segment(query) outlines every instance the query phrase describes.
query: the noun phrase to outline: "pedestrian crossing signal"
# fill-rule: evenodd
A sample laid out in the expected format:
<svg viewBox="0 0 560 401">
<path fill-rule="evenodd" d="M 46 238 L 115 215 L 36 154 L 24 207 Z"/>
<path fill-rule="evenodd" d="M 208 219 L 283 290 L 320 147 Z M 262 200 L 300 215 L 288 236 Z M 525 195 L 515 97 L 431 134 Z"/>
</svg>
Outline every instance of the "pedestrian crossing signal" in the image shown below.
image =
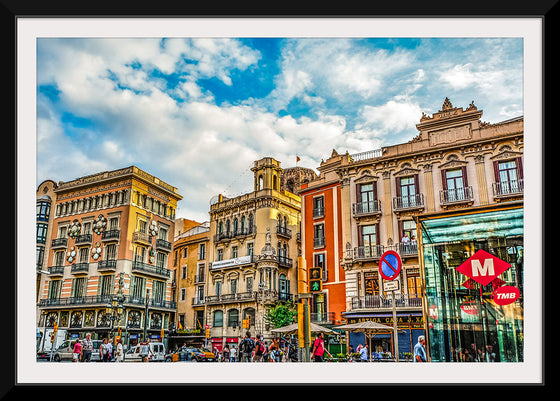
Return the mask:
<svg viewBox="0 0 560 401">
<path fill-rule="evenodd" d="M 314 267 L 309 269 L 309 291 L 312 292 L 321 292 L 322 290 L 322 269 L 319 267 Z"/>
</svg>

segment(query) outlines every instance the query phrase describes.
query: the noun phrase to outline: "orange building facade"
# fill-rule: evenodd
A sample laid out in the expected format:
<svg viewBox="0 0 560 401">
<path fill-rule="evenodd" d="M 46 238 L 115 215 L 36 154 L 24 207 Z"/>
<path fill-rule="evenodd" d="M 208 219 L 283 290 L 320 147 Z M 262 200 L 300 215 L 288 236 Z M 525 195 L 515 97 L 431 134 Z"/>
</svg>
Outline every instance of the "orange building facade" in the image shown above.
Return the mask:
<svg viewBox="0 0 560 401">
<path fill-rule="evenodd" d="M 345 273 L 340 263 L 343 257 L 342 226 L 343 211 L 341 207 L 341 186 L 336 169 L 340 163 L 337 159 L 338 155 L 334 151 L 328 163 L 323 163 L 318 169 L 320 173 L 319 177 L 311 182 L 302 184 L 300 192 L 302 203 L 302 255 L 308 272 L 311 267 L 320 267 L 322 271 L 322 289 L 316 292 L 308 289 L 314 295 L 310 305 L 310 320 L 317 324 L 337 325 L 341 324 L 342 314 L 346 309 Z"/>
<path fill-rule="evenodd" d="M 55 190 L 56 200 L 52 206 L 54 215 L 49 225 L 50 235 L 48 254 L 44 255 L 38 303 L 39 315 L 38 328 L 42 330 L 57 325 L 59 330 L 66 329 L 68 338 L 83 338 L 86 332 L 92 333 L 92 338 L 104 338 L 120 331 L 125 341 L 134 344 L 146 335 L 158 339 L 175 318 L 176 305 L 172 298 L 171 254 L 177 203 L 181 198 L 176 188 L 134 166 L 121 169 L 99 173 L 66 182 L 59 182 Z M 118 314 L 114 301 L 117 294 L 124 296 Z"/>
</svg>

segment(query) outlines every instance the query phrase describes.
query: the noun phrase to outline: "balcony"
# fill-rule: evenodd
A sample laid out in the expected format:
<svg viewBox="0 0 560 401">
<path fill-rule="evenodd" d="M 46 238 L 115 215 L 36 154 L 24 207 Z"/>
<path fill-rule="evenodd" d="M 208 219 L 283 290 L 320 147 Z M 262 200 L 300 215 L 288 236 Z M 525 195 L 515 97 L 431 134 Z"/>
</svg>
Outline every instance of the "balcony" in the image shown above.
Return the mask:
<svg viewBox="0 0 560 401">
<path fill-rule="evenodd" d="M 147 234 L 147 233 L 139 231 L 135 231 L 133 235 L 133 242 L 141 243 L 146 245 L 150 245 L 151 243 L 150 239 L 152 238 Z"/>
<path fill-rule="evenodd" d="M 92 234 L 81 234 L 83 235 L 78 235 L 75 240 L 75 244 L 77 245 L 90 244 L 92 243 L 92 238 L 93 238 Z"/>
<path fill-rule="evenodd" d="M 404 242 L 396 243 L 392 248 L 401 256 L 411 256 L 418 255 L 418 246 L 416 241 L 412 241 L 410 242 Z"/>
<path fill-rule="evenodd" d="M 277 230 L 276 231 L 277 235 L 285 238 L 290 239 L 292 236 L 292 230 L 285 227 L 277 226 Z"/>
<path fill-rule="evenodd" d="M 313 217 L 314 218 L 320 218 L 324 217 L 325 213 L 324 207 L 316 207 L 312 209 Z"/>
<path fill-rule="evenodd" d="M 286 267 L 290 268 L 293 267 L 293 260 L 290 258 L 283 256 L 278 256 L 278 262 L 279 266 Z"/>
<path fill-rule="evenodd" d="M 172 246 L 171 242 L 167 241 L 163 239 L 156 239 L 156 245 L 155 243 L 156 249 L 161 250 L 168 252 L 171 252 Z"/>
<path fill-rule="evenodd" d="M 70 306 L 94 306 L 96 305 L 105 306 L 113 301 L 114 294 L 104 294 L 106 295 L 101 295 L 78 297 L 68 297 L 45 299 L 40 299 L 37 306 L 44 307 L 48 307 L 59 306 L 63 307 Z M 150 308 L 161 309 L 167 309 L 171 310 L 176 309 L 176 302 L 172 301 L 155 300 L 150 298 L 148 305 Z M 132 306 L 145 307 L 146 303 L 146 298 L 142 297 L 126 296 L 124 302 L 125 306 Z"/>
<path fill-rule="evenodd" d="M 227 241 L 237 238 L 242 238 L 247 236 L 256 234 L 256 225 L 248 228 L 243 229 L 239 229 L 235 231 L 224 232 L 214 235 L 214 242 Z"/>
<path fill-rule="evenodd" d="M 155 276 L 166 278 L 171 278 L 171 270 L 161 267 L 154 266 L 146 263 L 137 261 L 133 261 L 132 268 L 132 272 L 142 273 L 150 275 Z"/>
<path fill-rule="evenodd" d="M 372 260 L 380 258 L 384 252 L 384 245 L 369 245 L 367 246 L 363 246 L 355 247 L 353 253 L 353 260 Z"/>
<path fill-rule="evenodd" d="M 412 195 L 395 197 L 393 199 L 393 210 L 396 212 L 419 209 L 424 209 L 424 196 L 421 192 L 420 194 L 416 194 Z"/>
<path fill-rule="evenodd" d="M 63 276 L 64 274 L 64 270 L 65 266 L 63 265 L 56 265 L 58 266 L 54 266 L 48 267 L 49 276 Z"/>
<path fill-rule="evenodd" d="M 325 246 L 325 237 L 315 237 L 317 238 L 313 238 L 313 244 L 314 248 L 321 248 Z"/>
<path fill-rule="evenodd" d="M 335 314 L 336 313 L 332 312 L 312 313 L 314 312 L 310 313 L 310 321 L 314 323 L 323 324 L 334 324 L 335 322 Z"/>
<path fill-rule="evenodd" d="M 498 200 L 511 197 L 517 197 L 523 194 L 524 188 L 524 179 L 519 179 L 521 180 L 516 180 L 496 182 L 492 184 L 494 198 L 497 198 Z"/>
<path fill-rule="evenodd" d="M 101 238 L 102 242 L 118 241 L 120 237 L 120 230 L 118 229 L 114 229 L 112 230 L 108 230 L 103 232 Z"/>
<path fill-rule="evenodd" d="M 392 309 L 392 297 L 390 296 L 385 297 L 381 295 L 367 295 L 363 296 L 351 297 L 351 310 L 378 309 Z M 412 294 L 395 294 L 395 308 L 422 308 L 422 298 Z"/>
<path fill-rule="evenodd" d="M 456 204 L 473 203 L 474 199 L 472 186 L 467 186 L 467 187 L 452 189 L 444 190 L 440 191 L 440 202 L 442 206 L 446 206 Z"/>
<path fill-rule="evenodd" d="M 89 263 L 85 262 L 80 262 L 82 263 L 75 263 L 71 265 L 71 273 L 74 274 L 87 274 L 89 270 Z"/>
<path fill-rule="evenodd" d="M 210 296 L 206 296 L 204 303 L 209 305 L 214 304 L 218 304 L 238 302 L 245 301 L 256 301 L 257 297 L 257 292 L 253 291 L 247 292 L 240 292 L 232 294 L 223 294 Z"/>
<path fill-rule="evenodd" d="M 116 271 L 116 265 L 117 261 L 115 259 L 112 259 L 108 260 L 102 260 L 98 262 L 98 266 L 97 267 L 98 271 Z"/>
<path fill-rule="evenodd" d="M 353 203 L 352 208 L 354 217 L 366 216 L 373 215 L 381 214 L 381 205 L 379 200 L 373 200 L 375 201 L 363 202 Z"/>
<path fill-rule="evenodd" d="M 51 244 L 51 248 L 54 249 L 62 248 L 66 248 L 68 243 L 68 239 L 66 238 L 56 238 L 52 240 Z"/>
</svg>

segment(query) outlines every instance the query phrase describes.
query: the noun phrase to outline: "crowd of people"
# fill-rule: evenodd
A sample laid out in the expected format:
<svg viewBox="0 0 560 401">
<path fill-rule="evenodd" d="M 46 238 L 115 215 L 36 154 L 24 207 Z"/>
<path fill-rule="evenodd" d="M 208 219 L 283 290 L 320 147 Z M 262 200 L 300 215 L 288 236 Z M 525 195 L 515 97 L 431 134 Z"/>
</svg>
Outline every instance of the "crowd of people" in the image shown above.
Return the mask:
<svg viewBox="0 0 560 401">
<path fill-rule="evenodd" d="M 214 349 L 214 353 L 218 362 L 285 362 L 294 361 L 296 350 L 294 345 L 289 342 L 282 341 L 278 338 L 274 338 L 269 342 L 264 340 L 262 334 L 258 334 L 254 340 L 251 336 L 251 334 L 248 330 L 237 348 L 234 344 L 231 348 L 226 344 L 222 350 Z"/>
<path fill-rule="evenodd" d="M 93 352 L 99 352 L 100 361 L 105 362 L 123 362 L 124 350 L 122 340 L 118 337 L 114 342 L 112 338 L 104 338 L 98 350 L 94 350 L 93 342 L 91 338 L 91 334 L 87 333 L 85 338 L 81 340 L 76 340 L 72 342 L 72 362 L 90 362 Z"/>
</svg>

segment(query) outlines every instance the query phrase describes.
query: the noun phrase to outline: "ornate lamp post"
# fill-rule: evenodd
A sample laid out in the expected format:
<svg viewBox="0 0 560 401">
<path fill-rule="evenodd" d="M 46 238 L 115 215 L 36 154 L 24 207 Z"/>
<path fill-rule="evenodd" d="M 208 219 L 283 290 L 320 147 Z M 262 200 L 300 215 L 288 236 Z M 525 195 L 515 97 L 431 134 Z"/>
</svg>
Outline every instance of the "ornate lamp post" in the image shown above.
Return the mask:
<svg viewBox="0 0 560 401">
<path fill-rule="evenodd" d="M 110 315 L 109 320 L 110 318 L 111 323 L 110 330 L 110 334 L 113 330 L 116 322 L 120 321 L 124 313 L 124 303 L 125 297 L 122 289 L 124 285 L 124 277 L 122 272 L 119 276 L 118 289 L 117 293 L 111 298 L 111 303 L 106 305 L 106 313 Z M 113 337 L 116 338 L 115 334 Z"/>
</svg>

